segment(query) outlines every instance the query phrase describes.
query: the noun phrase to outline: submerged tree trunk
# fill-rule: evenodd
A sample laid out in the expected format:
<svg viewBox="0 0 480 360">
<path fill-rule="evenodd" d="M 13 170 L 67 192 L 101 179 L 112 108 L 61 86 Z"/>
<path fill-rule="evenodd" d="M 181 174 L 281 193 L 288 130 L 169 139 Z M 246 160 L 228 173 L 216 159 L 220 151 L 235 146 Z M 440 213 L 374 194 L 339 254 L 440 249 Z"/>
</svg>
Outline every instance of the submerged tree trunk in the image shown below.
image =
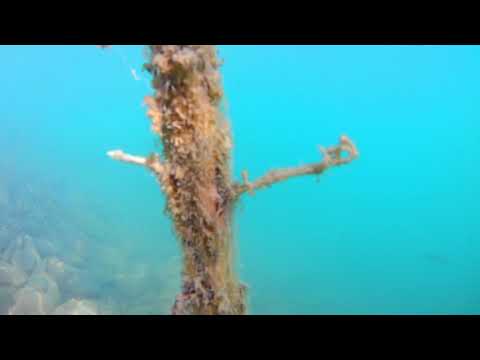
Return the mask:
<svg viewBox="0 0 480 360">
<path fill-rule="evenodd" d="M 184 258 L 183 271 L 183 292 L 176 298 L 173 314 L 244 314 L 246 310 L 245 301 L 245 287 L 238 283 L 233 269 L 231 228 L 232 204 L 234 197 L 230 179 L 230 154 L 232 142 L 228 124 L 222 117 L 219 107 L 223 95 L 215 46 L 208 45 L 152 45 L 151 50 L 151 62 L 147 66 L 154 77 L 154 87 L 157 92 L 155 97 L 148 99 L 153 128 L 163 141 L 165 160 L 165 170 L 161 181 L 168 198 L 168 210 L 172 216 L 182 245 Z"/>
<path fill-rule="evenodd" d="M 163 146 L 163 156 L 151 155 L 146 158 L 128 155 L 119 150 L 109 152 L 109 156 L 117 160 L 144 166 L 154 173 L 167 197 L 167 211 L 172 219 L 183 250 L 183 280 L 182 292 L 177 297 L 171 313 L 204 315 L 225 314 L 246 314 L 246 286 L 238 281 L 234 268 L 231 224 L 234 203 L 244 193 L 253 191 L 296 176 L 320 174 L 330 167 L 348 163 L 358 156 L 356 148 L 348 138 L 343 136 L 338 146 L 322 150 L 325 159 L 320 163 L 271 172 L 251 184 L 245 171 L 243 183 L 233 183 L 230 176 L 230 157 L 232 142 L 229 125 L 219 109 L 223 94 L 219 69 L 220 65 L 214 45 L 149 45 L 149 62 L 144 66 L 153 76 L 154 96 L 146 98 L 153 130 L 161 139 Z M 346 158 L 341 157 L 343 151 L 350 155 Z"/>
</svg>

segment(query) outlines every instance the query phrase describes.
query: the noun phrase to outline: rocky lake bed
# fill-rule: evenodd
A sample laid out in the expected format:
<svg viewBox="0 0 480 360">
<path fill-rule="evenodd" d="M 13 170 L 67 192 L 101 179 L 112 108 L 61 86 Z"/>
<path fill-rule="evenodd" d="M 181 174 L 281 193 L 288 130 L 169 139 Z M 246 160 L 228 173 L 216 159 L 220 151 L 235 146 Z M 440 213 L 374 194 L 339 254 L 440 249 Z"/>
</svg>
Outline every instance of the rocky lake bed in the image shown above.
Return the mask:
<svg viewBox="0 0 480 360">
<path fill-rule="evenodd" d="M 128 260 L 128 253 L 96 239 L 92 239 L 77 221 L 70 221 L 61 208 L 52 200 L 53 196 L 32 185 L 23 185 L 5 176 L 0 179 L 0 315 L 102 315 L 125 314 L 168 314 L 176 289 L 175 275 L 178 271 L 178 262 L 174 261 L 159 266 Z"/>
</svg>

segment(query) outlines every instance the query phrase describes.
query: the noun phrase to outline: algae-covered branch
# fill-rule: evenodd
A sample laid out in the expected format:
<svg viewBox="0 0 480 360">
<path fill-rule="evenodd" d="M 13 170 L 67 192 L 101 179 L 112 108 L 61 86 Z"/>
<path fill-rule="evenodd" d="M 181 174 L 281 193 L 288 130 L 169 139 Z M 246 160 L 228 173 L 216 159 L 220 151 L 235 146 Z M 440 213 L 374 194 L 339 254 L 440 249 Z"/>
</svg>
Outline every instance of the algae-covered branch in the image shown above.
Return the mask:
<svg viewBox="0 0 480 360">
<path fill-rule="evenodd" d="M 109 156 L 116 160 L 146 167 L 155 174 L 167 199 L 167 212 L 174 223 L 183 253 L 183 281 L 182 292 L 178 295 L 172 310 L 172 314 L 246 314 L 246 288 L 237 278 L 234 267 L 231 227 L 234 203 L 242 193 L 259 189 L 294 176 L 320 174 L 328 168 L 348 163 L 358 157 L 358 150 L 346 136 L 342 137 L 339 146 L 322 150 L 325 159 L 320 163 L 293 169 L 275 171 L 250 184 L 245 172 L 243 184 L 235 184 L 231 178 L 230 158 L 232 147 L 232 139 L 228 122 L 220 110 L 223 93 L 220 72 L 220 63 L 215 45 L 149 45 L 148 62 L 144 67 L 152 75 L 154 94 L 146 98 L 152 129 L 163 144 L 163 154 L 143 157 L 129 155 L 120 150 L 109 152 Z M 348 152 L 348 157 L 342 158 L 342 152 Z"/>
</svg>

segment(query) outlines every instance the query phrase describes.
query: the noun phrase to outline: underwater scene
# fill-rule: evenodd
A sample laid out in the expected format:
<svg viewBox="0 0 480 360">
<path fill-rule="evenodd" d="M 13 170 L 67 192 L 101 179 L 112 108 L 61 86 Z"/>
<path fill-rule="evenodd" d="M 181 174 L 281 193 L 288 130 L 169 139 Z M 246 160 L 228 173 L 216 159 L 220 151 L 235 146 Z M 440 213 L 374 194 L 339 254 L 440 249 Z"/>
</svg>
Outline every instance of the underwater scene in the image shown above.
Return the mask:
<svg viewBox="0 0 480 360">
<path fill-rule="evenodd" d="M 0 315 L 421 315 L 480 314 L 480 227 L 476 218 L 480 212 L 480 173 L 474 160 L 480 157 L 480 46 L 186 45 L 0 45 L 0 139 Z"/>
</svg>

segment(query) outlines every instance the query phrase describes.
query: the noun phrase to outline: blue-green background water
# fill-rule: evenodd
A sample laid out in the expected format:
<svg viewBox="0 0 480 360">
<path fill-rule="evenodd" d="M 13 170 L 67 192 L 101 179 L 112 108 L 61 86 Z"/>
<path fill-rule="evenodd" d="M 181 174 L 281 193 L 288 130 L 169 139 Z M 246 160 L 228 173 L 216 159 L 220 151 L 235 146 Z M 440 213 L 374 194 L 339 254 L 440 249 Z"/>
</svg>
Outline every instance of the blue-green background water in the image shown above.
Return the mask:
<svg viewBox="0 0 480 360">
<path fill-rule="evenodd" d="M 273 168 L 293 166 L 321 160 L 317 145 L 335 145 L 342 134 L 347 134 L 360 147 L 361 159 L 345 167 L 334 169 L 317 180 L 313 177 L 297 178 L 244 198 L 236 216 L 235 232 L 240 276 L 250 287 L 250 314 L 480 314 L 480 254 L 478 217 L 480 200 L 478 163 L 480 132 L 480 46 L 218 46 L 225 63 L 222 72 L 234 137 L 233 170 L 237 179 L 245 168 L 253 179 Z M 164 197 L 149 172 L 110 161 L 105 152 L 117 148 L 140 155 L 150 153 L 156 147 L 142 99 L 152 91 L 140 66 L 144 63 L 143 46 L 117 46 L 108 51 L 91 46 L 1 46 L 0 133 L 1 168 L 3 178 L 26 187 L 28 183 L 57 204 L 51 211 L 83 234 L 83 265 L 90 285 L 103 284 L 94 296 L 122 303 L 122 313 L 168 313 L 179 284 L 178 265 L 180 255 L 169 219 L 164 215 Z M 107 287 L 108 279 L 130 277 L 128 286 Z M 134 67 L 143 80 L 137 82 L 129 71 Z M 59 226 L 56 219 L 44 226 Z"/>
</svg>

